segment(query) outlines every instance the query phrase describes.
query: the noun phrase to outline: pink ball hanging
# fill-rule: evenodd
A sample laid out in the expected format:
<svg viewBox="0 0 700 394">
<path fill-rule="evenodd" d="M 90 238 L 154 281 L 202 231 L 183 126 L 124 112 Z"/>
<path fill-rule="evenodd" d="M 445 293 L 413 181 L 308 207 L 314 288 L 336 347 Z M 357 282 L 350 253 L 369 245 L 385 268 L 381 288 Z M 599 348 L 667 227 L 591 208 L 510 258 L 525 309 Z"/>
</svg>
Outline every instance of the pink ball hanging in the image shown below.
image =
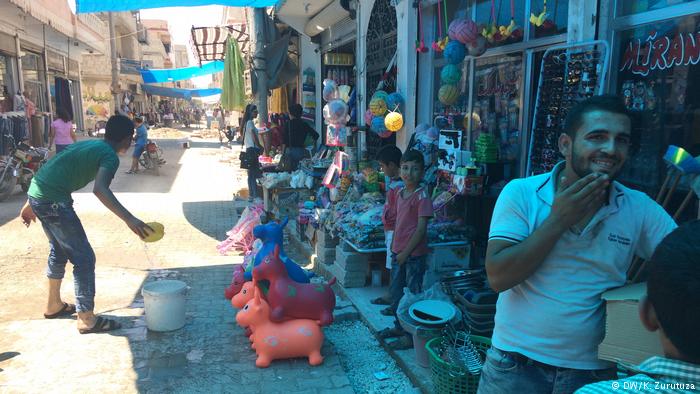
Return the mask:
<svg viewBox="0 0 700 394">
<path fill-rule="evenodd" d="M 474 42 L 479 35 L 478 28 L 475 22 L 470 19 L 454 19 L 450 24 L 448 30 L 448 35 L 450 39 L 458 41 L 464 44 L 470 44 Z"/>
</svg>

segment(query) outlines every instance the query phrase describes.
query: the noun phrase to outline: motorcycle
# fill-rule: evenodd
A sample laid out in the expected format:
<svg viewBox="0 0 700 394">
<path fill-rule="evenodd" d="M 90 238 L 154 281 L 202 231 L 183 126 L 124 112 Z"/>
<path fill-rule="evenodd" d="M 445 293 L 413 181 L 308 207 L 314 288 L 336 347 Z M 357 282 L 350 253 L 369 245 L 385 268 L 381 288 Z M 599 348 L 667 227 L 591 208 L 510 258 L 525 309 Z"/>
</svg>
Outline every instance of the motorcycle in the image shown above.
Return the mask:
<svg viewBox="0 0 700 394">
<path fill-rule="evenodd" d="M 7 199 L 12 193 L 18 183 L 24 192 L 28 191 L 32 179 L 36 173 L 46 162 L 48 158 L 49 150 L 45 148 L 35 148 L 22 142 L 16 144 L 14 138 L 9 135 L 4 137 L 10 141 L 11 149 L 6 159 L 0 159 L 0 201 Z"/>
</svg>

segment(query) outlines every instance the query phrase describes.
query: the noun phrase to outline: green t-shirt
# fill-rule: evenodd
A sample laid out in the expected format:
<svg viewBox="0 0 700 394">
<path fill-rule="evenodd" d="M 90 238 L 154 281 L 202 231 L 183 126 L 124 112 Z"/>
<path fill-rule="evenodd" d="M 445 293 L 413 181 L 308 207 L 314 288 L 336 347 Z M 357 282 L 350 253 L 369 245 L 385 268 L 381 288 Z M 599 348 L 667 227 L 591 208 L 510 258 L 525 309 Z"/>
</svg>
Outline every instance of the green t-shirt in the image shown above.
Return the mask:
<svg viewBox="0 0 700 394">
<path fill-rule="evenodd" d="M 56 202 L 65 202 L 72 201 L 71 193 L 80 189 L 95 179 L 98 169 L 102 167 L 115 174 L 119 166 L 119 157 L 113 148 L 104 140 L 87 140 L 71 144 L 63 151 L 48 161 L 38 172 L 32 180 L 28 193 L 30 197 L 40 200 Z"/>
</svg>

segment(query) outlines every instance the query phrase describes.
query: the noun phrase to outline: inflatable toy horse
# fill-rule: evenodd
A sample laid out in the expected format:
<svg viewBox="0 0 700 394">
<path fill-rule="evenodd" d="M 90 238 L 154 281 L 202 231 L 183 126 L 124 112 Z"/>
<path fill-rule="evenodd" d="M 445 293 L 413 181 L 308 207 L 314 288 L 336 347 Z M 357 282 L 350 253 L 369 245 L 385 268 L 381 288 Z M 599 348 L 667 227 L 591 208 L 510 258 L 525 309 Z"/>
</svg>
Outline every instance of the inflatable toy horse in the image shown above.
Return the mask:
<svg viewBox="0 0 700 394">
<path fill-rule="evenodd" d="M 273 253 L 266 256 L 264 261 L 257 266 L 253 268 L 253 277 L 255 281 L 269 280 L 269 289 L 265 297 L 271 308 L 270 320 L 279 322 L 286 318 L 307 319 L 318 320 L 321 327 L 333 323 L 333 312 L 336 300 L 333 292 L 330 286 L 335 283 L 335 277 L 327 284 L 298 283 L 290 279 L 285 268 L 280 259 L 280 247 L 276 246 Z"/>
<path fill-rule="evenodd" d="M 270 307 L 260 296 L 259 290 L 254 289 L 255 296 L 236 314 L 236 320 L 239 325 L 251 327 L 254 332 L 250 337 L 253 342 L 252 346 L 257 353 L 256 366 L 263 368 L 268 367 L 273 360 L 300 357 L 308 357 L 310 365 L 319 365 L 324 361 L 320 351 L 324 338 L 323 333 L 317 322 L 309 319 L 296 319 L 280 323 L 270 322 Z"/>
<path fill-rule="evenodd" d="M 263 259 L 274 251 L 276 246 L 280 246 L 280 257 L 289 276 L 293 280 L 299 283 L 309 283 L 309 279 L 310 275 L 296 263 L 287 257 L 285 253 L 281 250 L 283 243 L 283 228 L 289 223 L 287 218 L 281 224 L 273 221 L 263 225 L 256 226 L 253 230 L 254 236 L 262 240 L 263 244 L 261 248 L 254 258 L 253 263 L 247 267 L 244 277 L 246 281 L 252 280 L 252 268 L 259 265 Z"/>
</svg>

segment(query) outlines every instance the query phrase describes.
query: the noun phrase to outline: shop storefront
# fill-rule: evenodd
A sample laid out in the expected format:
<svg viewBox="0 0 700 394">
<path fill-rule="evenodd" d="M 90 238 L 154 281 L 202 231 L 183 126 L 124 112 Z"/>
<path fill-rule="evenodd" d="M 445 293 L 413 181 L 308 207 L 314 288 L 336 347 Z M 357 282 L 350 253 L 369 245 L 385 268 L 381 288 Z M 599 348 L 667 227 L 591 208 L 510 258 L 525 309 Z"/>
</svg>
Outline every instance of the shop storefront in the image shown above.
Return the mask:
<svg viewBox="0 0 700 394">
<path fill-rule="evenodd" d="M 653 197 L 659 191 L 666 176 L 668 164 L 664 161 L 663 156 L 669 144 L 681 147 L 693 156 L 700 155 L 700 34 L 700 3 L 684 1 L 670 7 L 666 2 L 619 2 L 615 9 L 608 38 L 613 44 L 609 92 L 623 97 L 627 108 L 635 115 L 634 132 L 637 144 L 621 177 L 622 181 L 632 187 L 644 191 Z M 689 177 L 682 177 L 667 207 L 672 213 L 689 191 Z M 697 197 L 678 217 L 681 222 L 698 216 Z"/>
</svg>

